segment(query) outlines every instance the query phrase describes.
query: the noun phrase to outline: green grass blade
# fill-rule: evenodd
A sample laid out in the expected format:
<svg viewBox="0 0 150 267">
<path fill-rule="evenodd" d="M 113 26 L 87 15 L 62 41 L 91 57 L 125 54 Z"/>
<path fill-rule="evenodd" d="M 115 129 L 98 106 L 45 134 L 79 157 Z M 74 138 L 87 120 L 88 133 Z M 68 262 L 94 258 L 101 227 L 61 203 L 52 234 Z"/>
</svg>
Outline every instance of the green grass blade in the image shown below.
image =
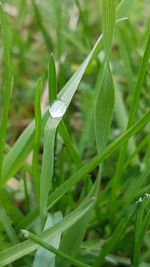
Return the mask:
<svg viewBox="0 0 150 267">
<path fill-rule="evenodd" d="M 39 200 L 40 188 L 40 181 L 39 164 L 39 154 L 40 142 L 42 130 L 42 125 L 41 108 L 40 103 L 41 99 L 43 82 L 40 78 L 37 84 L 35 100 L 34 106 L 35 114 L 35 131 L 34 144 L 33 153 L 32 170 L 33 176 L 35 189 L 35 193 L 37 198 L 37 200 Z"/>
<path fill-rule="evenodd" d="M 24 217 L 22 212 L 21 211 L 15 204 L 5 191 L 1 191 L 0 196 L 0 202 L 1 202 L 9 217 L 14 224 L 18 223 L 23 217 Z"/>
<path fill-rule="evenodd" d="M 10 222 L 10 220 L 5 210 L 1 204 L 0 202 L 0 220 L 2 223 L 6 231 L 6 234 L 7 232 L 9 238 L 13 244 L 18 243 L 18 238 Z"/>
<path fill-rule="evenodd" d="M 80 267 L 88 267 L 91 265 L 85 264 L 82 262 L 78 260 L 73 258 L 67 254 L 60 250 L 59 250 L 43 241 L 39 236 L 35 235 L 30 232 L 26 230 L 22 230 L 22 232 L 25 237 L 26 238 L 30 239 L 36 243 L 42 246 L 46 249 L 55 254 L 59 257 L 60 257 L 69 262 L 75 266 Z"/>
<path fill-rule="evenodd" d="M 102 1 L 101 5 L 102 13 L 102 25 L 103 39 L 105 54 L 108 61 L 109 61 L 110 56 L 112 47 L 113 34 L 114 30 L 115 23 L 116 17 L 116 4 L 115 0 L 110 0 L 108 1 L 104 0 L 100 0 Z"/>
<path fill-rule="evenodd" d="M 34 136 L 35 122 L 33 121 L 26 129 L 6 156 L 4 160 L 4 166 L 2 171 L 2 175 L 3 183 L 4 183 L 19 170 L 28 154 L 29 154 L 33 147 L 33 140 Z M 101 47 L 101 40 L 102 40 L 101 36 L 100 36 L 93 49 L 88 56 L 84 61 L 79 68 L 63 88 L 58 95 L 58 98 L 62 100 L 66 105 L 66 107 L 68 107 L 80 82 L 87 67 L 92 58 L 96 56 L 98 52 Z M 45 112 L 43 115 L 43 127 L 44 127 L 49 116 L 47 108 Z"/>
<path fill-rule="evenodd" d="M 43 228 L 45 221 L 46 217 L 47 205 L 48 195 L 52 184 L 52 180 L 54 161 L 54 147 L 56 131 L 59 121 L 60 120 L 56 119 L 49 118 L 44 130 L 44 149 L 42 162 L 42 166 L 40 184 L 40 211 L 41 223 L 41 227 Z"/>
<path fill-rule="evenodd" d="M 122 0 L 118 6 L 117 7 L 117 18 L 118 20 L 124 17 L 126 17 L 129 11 L 133 6 L 135 4 L 136 0 Z"/>
<path fill-rule="evenodd" d="M 69 255 L 65 253 L 60 250 L 59 250 L 45 242 L 38 236 L 26 230 L 22 230 L 22 233 L 25 237 L 26 238 L 30 239 L 36 243 L 42 246 L 49 251 L 55 254 L 59 257 L 60 257 L 69 262 L 75 266 L 80 267 L 90 267 L 89 265 L 85 264 L 82 262 L 78 260 L 73 258 Z M 44 266 L 46 267 L 46 265 Z"/>
<path fill-rule="evenodd" d="M 108 64 L 106 64 L 104 68 L 103 74 L 102 77 L 102 81 L 101 81 L 99 93 L 97 97 L 95 113 L 94 119 L 95 125 L 95 132 L 97 147 L 97 151 L 101 153 L 104 149 L 107 143 L 108 135 L 109 133 L 111 120 L 114 107 L 114 88 L 113 79 Z"/>
<path fill-rule="evenodd" d="M 57 80 L 56 73 L 55 62 L 53 54 L 51 54 L 50 57 L 48 67 L 48 81 L 49 97 L 49 103 L 52 103 L 57 97 Z"/>
<path fill-rule="evenodd" d="M 53 46 L 52 37 L 51 39 L 50 35 L 47 30 L 43 22 L 41 14 L 39 9 L 39 5 L 36 2 L 36 0 L 32 0 L 32 2 L 33 6 L 36 19 L 39 27 L 40 27 L 42 35 L 43 35 L 43 38 L 45 42 L 45 44 L 48 50 L 53 50 Z"/>
<path fill-rule="evenodd" d="M 68 131 L 65 124 L 63 120 L 62 120 L 59 125 L 59 133 L 63 139 L 64 143 L 67 148 L 70 155 L 74 161 L 76 163 L 77 167 L 81 167 L 83 164 L 79 154 L 69 135 Z"/>
<path fill-rule="evenodd" d="M 148 37 L 147 42 L 144 53 L 141 63 L 139 71 L 137 78 L 137 80 L 134 91 L 132 100 L 131 107 L 128 119 L 128 123 L 127 128 L 131 127 L 132 123 L 133 124 L 138 107 L 139 102 L 140 98 L 140 95 L 145 77 L 149 61 L 150 55 L 150 31 Z M 125 142 L 124 144 L 121 148 L 115 174 L 113 179 L 112 196 L 112 206 L 114 201 L 115 200 L 113 200 L 115 196 L 117 191 L 119 190 L 120 184 L 120 178 L 122 174 L 125 157 L 126 155 L 127 145 Z"/>
<path fill-rule="evenodd" d="M 150 196 L 149 194 L 145 194 L 143 198 L 140 198 L 138 205 L 138 209 L 136 218 L 135 223 L 134 239 L 134 243 L 133 260 L 133 267 L 137 267 L 139 266 L 140 254 L 142 243 L 147 226 L 148 228 L 150 217 Z"/>
<path fill-rule="evenodd" d="M 44 241 L 48 241 L 46 240 L 49 239 L 55 236 L 58 232 L 61 233 L 63 232 L 75 223 L 83 216 L 87 213 L 90 208 L 95 204 L 95 198 L 88 200 L 83 203 L 74 211 L 67 216 L 59 223 L 55 225 L 49 229 L 44 231 L 40 236 Z M 12 247 L 1 252 L 0 253 L 0 265 L 3 266 L 4 266 L 28 254 L 37 249 L 38 245 L 33 242 L 29 241 L 26 241 Z"/>
<path fill-rule="evenodd" d="M 37 251 L 34 259 L 33 266 L 34 267 L 39 267 L 43 266 L 47 267 L 52 266 L 50 267 L 55 267 L 55 254 L 49 252 L 45 249 L 43 247 L 39 247 Z M 57 212 L 53 214 L 50 214 L 49 212 L 47 219 L 44 229 L 45 230 L 49 229 L 49 228 L 58 223 L 62 220 L 62 214 L 61 212 Z M 52 238 L 52 240 L 50 237 L 50 240 L 47 240 L 48 245 L 52 246 L 57 250 L 59 246 L 61 235 L 58 231 L 57 235 Z"/>
<path fill-rule="evenodd" d="M 4 156 L 4 150 L 6 135 L 7 128 L 8 116 L 10 100 L 12 84 L 12 71 L 10 55 L 9 41 L 8 32 L 8 28 L 7 23 L 6 16 L 4 12 L 2 4 L 0 2 L 0 19 L 3 37 L 4 50 L 5 68 L 5 86 L 3 94 L 3 102 L 2 119 L 0 133 L 0 188 L 2 184 L 2 172 Z"/>
<path fill-rule="evenodd" d="M 25 159 L 32 149 L 33 147 L 33 142 L 35 125 L 34 120 L 26 129 L 22 134 L 15 144 L 6 156 L 4 160 L 4 164 L 2 172 L 2 176 L 3 182 L 4 183 L 12 176 L 17 172 L 24 162 Z M 90 61 L 96 57 L 101 48 L 102 40 L 102 36 L 100 36 L 93 49 L 88 56 L 84 61 L 79 68 L 63 88 L 58 95 L 58 98 L 60 98 L 66 103 L 68 98 L 68 106 L 80 81 L 86 68 Z M 48 118 L 48 113 L 47 108 L 45 112 L 43 115 L 43 127 L 44 127 Z"/>
<path fill-rule="evenodd" d="M 134 215 L 135 214 L 136 206 L 137 205 L 133 205 L 130 209 L 128 213 L 127 215 L 126 213 L 126 217 L 123 217 L 120 222 L 117 226 L 112 235 L 110 240 L 105 244 L 102 250 L 96 260 L 94 264 L 93 263 L 93 267 L 100 267 L 102 264 L 106 255 L 115 249 L 118 244 L 120 239 L 124 236 L 125 232 L 126 229 L 130 221 Z"/>
<path fill-rule="evenodd" d="M 52 193 L 51 194 L 48 200 L 48 209 L 49 209 L 67 192 L 77 183 L 88 174 L 96 167 L 106 159 L 122 145 L 123 143 L 127 141 L 143 127 L 150 119 L 150 110 L 148 110 L 136 123 L 123 134 L 109 145 L 106 147 L 102 153 L 100 153 L 82 167 L 74 174 L 67 180 L 61 185 Z M 36 217 L 38 214 L 38 210 L 34 211 L 34 216 L 30 215 L 32 219 Z M 25 227 L 25 225 L 23 221 L 20 225 L 21 228 Z M 27 222 L 28 224 L 28 219 Z"/>
</svg>

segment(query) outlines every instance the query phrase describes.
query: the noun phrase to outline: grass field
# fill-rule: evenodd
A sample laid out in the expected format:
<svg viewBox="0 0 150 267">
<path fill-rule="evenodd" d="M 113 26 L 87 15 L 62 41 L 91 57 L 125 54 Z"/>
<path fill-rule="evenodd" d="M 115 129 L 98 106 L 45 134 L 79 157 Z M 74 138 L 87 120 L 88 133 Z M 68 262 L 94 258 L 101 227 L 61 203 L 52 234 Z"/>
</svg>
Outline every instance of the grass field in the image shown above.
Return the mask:
<svg viewBox="0 0 150 267">
<path fill-rule="evenodd" d="M 117 266 L 150 267 L 150 125 L 150 4 L 149 0 L 44 0 L 9 0 L 0 2 L 0 77 L 1 96 L 0 101 L 0 257 L 0 266 L 17 267 L 67 267 L 71 266 L 84 267 Z"/>
</svg>

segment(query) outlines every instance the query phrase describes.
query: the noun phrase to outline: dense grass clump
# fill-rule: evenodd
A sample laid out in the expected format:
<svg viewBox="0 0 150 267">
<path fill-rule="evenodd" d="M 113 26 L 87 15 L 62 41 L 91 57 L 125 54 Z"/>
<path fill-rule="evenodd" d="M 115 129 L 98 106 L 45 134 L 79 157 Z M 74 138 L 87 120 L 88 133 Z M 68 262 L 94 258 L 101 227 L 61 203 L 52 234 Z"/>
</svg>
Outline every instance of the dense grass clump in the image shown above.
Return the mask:
<svg viewBox="0 0 150 267">
<path fill-rule="evenodd" d="M 150 5 L 149 1 L 119 0 L 81 0 L 30 1 L 14 0 L 0 3 L 1 40 L 0 49 L 1 71 L 1 83 L 0 136 L 0 266 L 32 267 L 65 267 L 74 266 L 81 267 L 120 266 L 146 267 L 150 266 L 150 187 L 149 183 L 150 171 L 150 133 L 149 84 L 150 34 L 149 23 Z"/>
</svg>

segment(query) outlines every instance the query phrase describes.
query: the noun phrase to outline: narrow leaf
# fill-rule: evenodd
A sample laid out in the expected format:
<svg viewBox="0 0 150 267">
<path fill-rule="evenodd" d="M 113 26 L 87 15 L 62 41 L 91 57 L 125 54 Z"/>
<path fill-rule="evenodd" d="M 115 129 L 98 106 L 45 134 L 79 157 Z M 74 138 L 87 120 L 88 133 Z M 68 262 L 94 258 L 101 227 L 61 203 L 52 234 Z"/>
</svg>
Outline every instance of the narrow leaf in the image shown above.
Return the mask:
<svg viewBox="0 0 150 267">
<path fill-rule="evenodd" d="M 41 247 L 37 250 L 34 260 L 33 265 L 33 267 L 40 267 L 42 266 L 47 267 L 52 266 L 50 267 L 55 267 L 55 254 L 52 253 Z M 49 228 L 58 223 L 62 220 L 62 213 L 60 212 L 58 212 L 54 214 L 50 214 L 49 212 L 47 219 L 44 229 L 45 230 L 49 229 Z M 58 249 L 60 241 L 61 234 L 58 231 L 57 235 L 52 238 L 53 239 L 49 238 L 51 239 L 46 242 L 55 248 Z"/>
<path fill-rule="evenodd" d="M 41 78 L 38 82 L 36 90 L 35 103 L 34 102 L 35 116 L 35 130 L 34 145 L 33 154 L 32 169 L 34 181 L 36 197 L 37 197 L 37 200 L 39 200 L 40 186 L 40 182 L 39 165 L 39 154 L 40 142 L 42 130 L 42 126 L 41 109 L 41 105 L 40 105 L 42 90 L 42 80 Z"/>
<path fill-rule="evenodd" d="M 107 0 L 101 0 L 102 2 L 102 7 L 101 5 L 102 11 L 102 27 L 103 39 L 105 54 L 108 61 L 109 61 L 110 56 L 111 52 L 113 36 L 114 29 L 116 17 L 116 5 L 115 0 L 111 0 L 105 1 Z"/>
</svg>

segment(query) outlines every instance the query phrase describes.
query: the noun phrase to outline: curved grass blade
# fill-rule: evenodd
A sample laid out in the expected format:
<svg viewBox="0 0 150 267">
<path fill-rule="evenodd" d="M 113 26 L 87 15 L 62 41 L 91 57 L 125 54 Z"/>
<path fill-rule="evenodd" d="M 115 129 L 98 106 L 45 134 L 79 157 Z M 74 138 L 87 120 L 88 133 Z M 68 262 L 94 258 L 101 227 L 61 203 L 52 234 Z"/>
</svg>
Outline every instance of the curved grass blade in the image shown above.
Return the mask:
<svg viewBox="0 0 150 267">
<path fill-rule="evenodd" d="M 42 131 L 42 125 L 41 108 L 40 103 L 41 99 L 43 82 L 40 78 L 37 84 L 35 100 L 34 106 L 35 112 L 35 133 L 34 142 L 33 155 L 32 168 L 34 183 L 35 188 L 35 192 L 37 200 L 39 200 L 40 188 L 40 180 L 39 165 L 39 161 L 38 157 L 39 152 L 41 135 Z"/>
</svg>

